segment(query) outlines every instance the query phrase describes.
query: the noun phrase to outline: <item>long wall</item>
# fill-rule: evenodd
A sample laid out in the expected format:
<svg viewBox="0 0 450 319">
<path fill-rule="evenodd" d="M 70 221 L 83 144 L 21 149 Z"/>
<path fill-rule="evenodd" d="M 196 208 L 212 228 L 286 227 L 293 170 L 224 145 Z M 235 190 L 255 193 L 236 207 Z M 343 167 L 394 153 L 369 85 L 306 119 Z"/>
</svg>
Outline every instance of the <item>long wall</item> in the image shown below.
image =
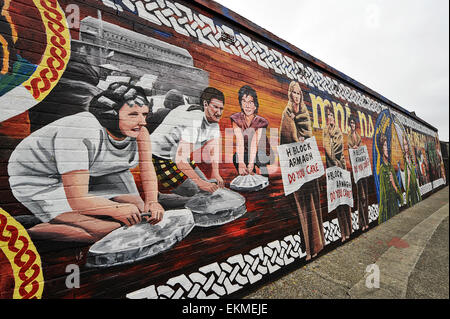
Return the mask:
<svg viewBox="0 0 450 319">
<path fill-rule="evenodd" d="M 134 0 L 5 0 L 1 2 L 0 29 L 0 206 L 0 298 L 223 298 L 242 293 L 252 285 L 271 278 L 290 265 L 302 265 L 356 237 L 415 204 L 446 183 L 446 178 L 437 129 L 384 97 L 212 1 Z"/>
</svg>

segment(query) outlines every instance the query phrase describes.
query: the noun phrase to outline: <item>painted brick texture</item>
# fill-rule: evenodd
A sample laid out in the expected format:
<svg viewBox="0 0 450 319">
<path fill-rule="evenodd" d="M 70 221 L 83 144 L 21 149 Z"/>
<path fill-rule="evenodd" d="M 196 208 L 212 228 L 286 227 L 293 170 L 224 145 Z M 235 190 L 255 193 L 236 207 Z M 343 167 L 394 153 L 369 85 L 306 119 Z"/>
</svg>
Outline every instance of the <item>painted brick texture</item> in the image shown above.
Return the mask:
<svg viewBox="0 0 450 319">
<path fill-rule="evenodd" d="M 423 199 L 447 182 L 437 129 L 377 93 L 219 5 L 210 1 L 134 0 L 106 1 L 6 0 L 2 2 L 0 21 L 0 108 L 0 298 L 221 298 L 238 294 L 292 264 L 301 265 L 374 227 Z"/>
</svg>

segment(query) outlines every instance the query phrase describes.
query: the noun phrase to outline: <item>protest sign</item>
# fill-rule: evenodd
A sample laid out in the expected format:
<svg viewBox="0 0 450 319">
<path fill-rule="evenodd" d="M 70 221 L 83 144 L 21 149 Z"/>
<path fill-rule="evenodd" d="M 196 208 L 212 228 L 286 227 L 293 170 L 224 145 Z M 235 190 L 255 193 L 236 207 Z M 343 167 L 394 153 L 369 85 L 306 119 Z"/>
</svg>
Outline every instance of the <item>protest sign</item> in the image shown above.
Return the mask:
<svg viewBox="0 0 450 319">
<path fill-rule="evenodd" d="M 349 155 L 352 167 L 354 182 L 357 183 L 359 179 L 367 177 L 372 175 L 372 171 L 370 163 L 370 159 L 366 145 L 363 145 L 356 149 L 349 149 Z"/>
<path fill-rule="evenodd" d="M 337 206 L 346 204 L 353 208 L 353 203 L 352 184 L 351 179 L 350 172 L 341 168 L 337 166 L 326 168 L 327 189 L 328 211 L 329 212 L 333 211 Z"/>
<path fill-rule="evenodd" d="M 302 185 L 321 176 L 325 173 L 320 153 L 318 149 L 315 137 L 311 137 L 302 142 L 279 145 L 278 150 L 283 183 L 285 195 L 286 196 L 301 188 Z"/>
</svg>

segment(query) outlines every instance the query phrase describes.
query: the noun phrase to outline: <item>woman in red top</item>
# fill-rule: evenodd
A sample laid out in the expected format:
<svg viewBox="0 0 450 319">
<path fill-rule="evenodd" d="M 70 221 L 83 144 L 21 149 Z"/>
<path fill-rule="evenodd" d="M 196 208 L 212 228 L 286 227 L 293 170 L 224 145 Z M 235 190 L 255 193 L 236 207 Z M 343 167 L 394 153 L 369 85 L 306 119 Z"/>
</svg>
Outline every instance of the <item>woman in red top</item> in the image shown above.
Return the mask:
<svg viewBox="0 0 450 319">
<path fill-rule="evenodd" d="M 252 87 L 245 85 L 239 91 L 239 101 L 241 108 L 241 112 L 233 114 L 230 118 L 232 122 L 233 128 L 237 143 L 237 150 L 233 157 L 233 162 L 239 174 L 242 175 L 254 174 L 255 172 L 264 176 L 268 176 L 267 165 L 273 163 L 275 158 L 273 152 L 270 147 L 265 131 L 269 123 L 265 118 L 257 115 L 259 106 L 256 92 Z M 255 169 L 258 168 L 259 172 Z"/>
</svg>

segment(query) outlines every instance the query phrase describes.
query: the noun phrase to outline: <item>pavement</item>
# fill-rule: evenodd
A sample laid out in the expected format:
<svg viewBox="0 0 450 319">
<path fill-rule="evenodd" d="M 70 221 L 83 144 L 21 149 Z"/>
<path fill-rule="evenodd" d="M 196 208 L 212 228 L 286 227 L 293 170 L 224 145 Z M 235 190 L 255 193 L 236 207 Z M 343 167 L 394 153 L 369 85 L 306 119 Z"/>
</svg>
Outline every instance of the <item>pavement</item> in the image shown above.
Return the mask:
<svg viewBox="0 0 450 319">
<path fill-rule="evenodd" d="M 243 298 L 248 299 L 449 299 L 449 190 L 447 186 L 414 206 L 403 211 L 386 222 L 368 231 L 322 256 L 272 282 L 256 288 Z"/>
</svg>

